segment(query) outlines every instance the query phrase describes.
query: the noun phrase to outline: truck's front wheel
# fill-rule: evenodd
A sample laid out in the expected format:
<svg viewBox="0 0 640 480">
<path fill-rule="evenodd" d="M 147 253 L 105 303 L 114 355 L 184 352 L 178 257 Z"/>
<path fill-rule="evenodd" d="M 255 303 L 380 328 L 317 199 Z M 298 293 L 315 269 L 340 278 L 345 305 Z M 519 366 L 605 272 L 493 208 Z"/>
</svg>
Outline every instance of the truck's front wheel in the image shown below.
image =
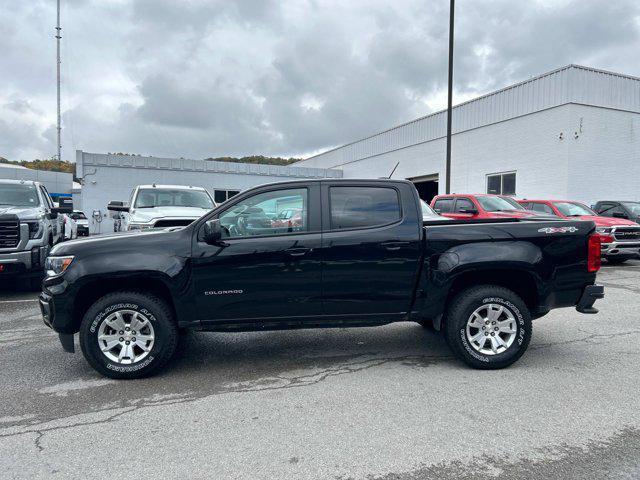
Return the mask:
<svg viewBox="0 0 640 480">
<path fill-rule="evenodd" d="M 532 330 L 531 316 L 527 307 L 520 297 L 506 288 L 489 285 L 468 288 L 457 294 L 451 303 L 447 313 L 445 331 L 447 342 L 456 355 L 471 367 L 482 369 L 495 369 L 507 367 L 519 359 L 527 349 L 531 338 Z"/>
<path fill-rule="evenodd" d="M 88 363 L 100 373 L 110 378 L 123 379 L 139 378 L 149 376 L 165 365 L 175 352 L 177 341 L 177 327 L 171 310 L 165 302 L 156 296 L 139 292 L 114 292 L 99 299 L 90 307 L 84 316 L 79 333 L 81 349 Z"/>
</svg>

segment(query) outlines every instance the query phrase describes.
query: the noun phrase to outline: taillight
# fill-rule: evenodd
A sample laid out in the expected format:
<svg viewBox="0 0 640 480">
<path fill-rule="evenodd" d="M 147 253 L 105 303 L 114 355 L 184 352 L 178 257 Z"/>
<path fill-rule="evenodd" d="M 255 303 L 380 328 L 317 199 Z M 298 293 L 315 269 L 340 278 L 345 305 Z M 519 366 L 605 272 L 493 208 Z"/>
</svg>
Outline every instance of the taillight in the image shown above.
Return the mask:
<svg viewBox="0 0 640 480">
<path fill-rule="evenodd" d="M 588 255 L 587 264 L 589 272 L 596 272 L 600 269 L 601 265 L 601 252 L 602 236 L 599 234 L 591 234 L 588 239 Z"/>
</svg>

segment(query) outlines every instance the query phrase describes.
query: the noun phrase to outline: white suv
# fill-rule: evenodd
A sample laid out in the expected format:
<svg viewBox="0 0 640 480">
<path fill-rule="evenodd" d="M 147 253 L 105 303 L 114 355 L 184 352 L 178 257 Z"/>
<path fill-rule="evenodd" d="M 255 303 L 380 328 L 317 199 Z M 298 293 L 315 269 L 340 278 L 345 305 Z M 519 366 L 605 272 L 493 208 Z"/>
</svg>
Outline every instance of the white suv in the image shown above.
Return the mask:
<svg viewBox="0 0 640 480">
<path fill-rule="evenodd" d="M 119 202 L 109 202 L 108 210 L 121 213 L 121 221 L 120 230 L 140 230 L 154 228 L 161 228 L 177 226 L 185 226 L 217 206 L 208 191 L 201 187 L 170 185 L 159 185 L 154 184 L 137 186 L 132 193 L 129 205 L 123 205 Z"/>
</svg>

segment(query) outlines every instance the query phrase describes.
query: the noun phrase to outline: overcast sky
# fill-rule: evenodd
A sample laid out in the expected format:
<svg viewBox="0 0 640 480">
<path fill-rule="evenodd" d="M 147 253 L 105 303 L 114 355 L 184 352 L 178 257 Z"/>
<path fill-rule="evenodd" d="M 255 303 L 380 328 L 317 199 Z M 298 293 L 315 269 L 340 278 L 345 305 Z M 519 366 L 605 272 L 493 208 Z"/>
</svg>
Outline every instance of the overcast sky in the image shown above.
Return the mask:
<svg viewBox="0 0 640 480">
<path fill-rule="evenodd" d="M 253 154 L 303 156 L 345 143 L 446 107 L 448 0 L 281 1 L 179 0 L 62 0 L 63 159 L 74 160 L 76 148 L 92 152 L 125 152 L 162 156 L 203 157 Z M 640 2 L 636 0 L 458 0 L 456 14 L 455 103 L 570 63 L 575 63 L 640 76 Z M 55 152 L 55 0 L 0 0 L 0 155 L 14 160 L 52 157 Z"/>
</svg>

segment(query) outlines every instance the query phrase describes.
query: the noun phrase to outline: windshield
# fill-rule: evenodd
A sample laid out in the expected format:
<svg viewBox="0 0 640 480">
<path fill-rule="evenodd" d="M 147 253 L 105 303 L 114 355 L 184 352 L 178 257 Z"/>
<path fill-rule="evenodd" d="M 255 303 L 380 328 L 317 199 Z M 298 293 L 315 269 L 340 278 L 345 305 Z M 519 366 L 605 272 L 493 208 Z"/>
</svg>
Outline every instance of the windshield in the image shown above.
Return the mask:
<svg viewBox="0 0 640 480">
<path fill-rule="evenodd" d="M 86 217 L 84 213 L 82 212 L 74 212 L 70 214 L 70 217 L 74 220 L 82 220 L 86 219 Z"/>
<path fill-rule="evenodd" d="M 571 202 L 555 202 L 554 204 L 560 213 L 565 216 L 596 216 L 597 214 L 583 204 Z"/>
<path fill-rule="evenodd" d="M 640 216 L 640 203 L 636 202 L 622 202 L 622 203 L 631 213 L 635 215 Z"/>
<path fill-rule="evenodd" d="M 517 201 L 510 197 L 508 197 L 502 196 L 501 199 L 507 202 L 515 208 L 513 209 L 520 210 L 525 210 L 525 208 L 520 205 Z"/>
<path fill-rule="evenodd" d="M 163 189 L 155 188 L 150 189 L 139 189 L 134 208 L 148 208 L 168 206 L 191 207 L 206 209 L 214 209 L 214 204 L 211 198 L 207 192 L 202 190 Z"/>
<path fill-rule="evenodd" d="M 439 217 L 439 216 L 424 200 L 420 200 L 422 215 L 424 217 Z"/>
<path fill-rule="evenodd" d="M 513 205 L 501 197 L 493 196 L 477 196 L 476 198 L 484 210 L 490 212 L 505 211 L 522 210 L 522 207 L 518 208 Z"/>
<path fill-rule="evenodd" d="M 0 184 L 0 205 L 18 206 L 25 207 L 34 207 L 39 205 L 40 203 L 36 188 L 34 185 L 15 184 Z"/>
</svg>

